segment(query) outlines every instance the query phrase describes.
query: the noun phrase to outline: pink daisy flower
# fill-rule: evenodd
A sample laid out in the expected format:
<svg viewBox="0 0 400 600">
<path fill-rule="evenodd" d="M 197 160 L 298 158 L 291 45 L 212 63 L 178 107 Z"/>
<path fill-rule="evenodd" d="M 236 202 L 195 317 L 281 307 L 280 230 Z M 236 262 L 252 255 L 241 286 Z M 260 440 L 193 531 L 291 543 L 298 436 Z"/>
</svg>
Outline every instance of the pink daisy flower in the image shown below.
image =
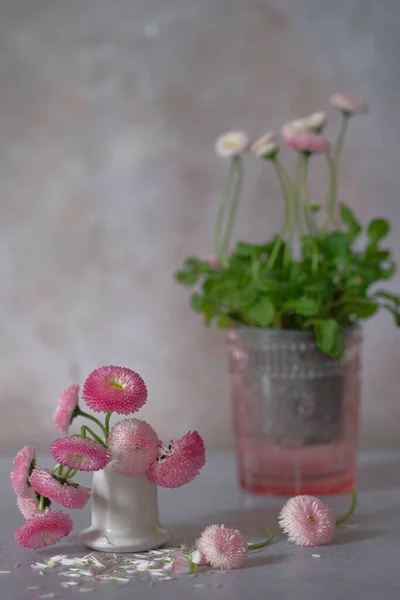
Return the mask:
<svg viewBox="0 0 400 600">
<path fill-rule="evenodd" d="M 331 509 L 319 499 L 315 497 L 307 495 L 299 495 L 288 500 L 283 507 L 279 516 L 279 525 L 288 536 L 288 540 L 302 547 L 312 546 L 316 546 L 328 544 L 332 541 L 335 529 L 335 517 Z"/>
<path fill-rule="evenodd" d="M 27 520 L 40 515 L 39 504 L 39 500 L 37 495 L 31 487 L 29 490 L 29 494 L 25 496 L 17 496 L 17 505 L 22 514 L 25 518 Z"/>
<path fill-rule="evenodd" d="M 171 568 L 171 572 L 176 575 L 186 574 L 190 574 L 195 572 L 198 566 L 190 560 L 188 556 L 182 553 L 178 553 L 174 558 Z"/>
<path fill-rule="evenodd" d="M 107 448 L 90 439 L 82 438 L 79 436 L 72 436 L 55 440 L 50 447 L 51 454 L 56 462 L 63 466 L 82 471 L 97 471 L 103 469 L 107 465 L 110 460 L 110 454 Z"/>
<path fill-rule="evenodd" d="M 329 101 L 332 105 L 350 116 L 356 114 L 360 115 L 368 113 L 369 107 L 367 103 L 359 99 L 354 96 L 342 93 L 336 93 L 330 96 Z"/>
<path fill-rule="evenodd" d="M 60 397 L 58 406 L 54 412 L 53 419 L 55 426 L 60 433 L 64 435 L 68 435 L 69 428 L 73 420 L 76 415 L 74 414 L 78 405 L 79 397 L 79 385 L 74 384 L 67 388 Z"/>
<path fill-rule="evenodd" d="M 127 368 L 115 366 L 107 366 L 96 369 L 89 375 L 84 384 L 83 391 L 83 396 L 88 406 L 93 410 L 97 412 L 115 412 L 119 414 L 127 414 L 136 412 L 144 405 L 147 399 L 147 389 L 143 380 L 139 374 Z"/>
<path fill-rule="evenodd" d="M 205 449 L 203 441 L 197 431 L 189 432 L 180 440 L 176 441 L 171 441 L 169 445 L 165 446 L 160 443 L 158 453 L 158 457 L 156 461 L 152 463 L 147 473 L 149 479 L 156 484 L 163 487 L 174 488 L 182 486 L 195 478 L 205 463 Z"/>
<path fill-rule="evenodd" d="M 14 532 L 14 536 L 17 543 L 22 547 L 27 548 L 38 549 L 49 546 L 56 543 L 69 534 L 73 528 L 73 524 L 69 515 L 61 511 L 48 509 L 39 516 L 30 519 Z"/>
<path fill-rule="evenodd" d="M 156 432 L 147 422 L 134 418 L 121 420 L 111 429 L 107 443 L 113 459 L 117 461 L 116 467 L 119 472 L 128 475 L 138 475 L 146 472 L 149 467 L 157 458 L 159 441 Z"/>
<path fill-rule="evenodd" d="M 197 541 L 196 546 L 199 551 L 205 558 L 205 559 L 212 567 L 227 570 L 234 569 L 242 567 L 246 560 L 248 552 L 248 547 L 246 542 L 241 533 L 236 529 L 227 528 L 223 525 L 211 525 L 206 527 Z"/>
<path fill-rule="evenodd" d="M 11 475 L 11 480 L 15 493 L 19 496 L 29 495 L 29 486 L 28 479 L 34 467 L 36 458 L 34 447 L 24 446 L 17 454 L 14 460 Z"/>
<path fill-rule="evenodd" d="M 304 152 L 330 154 L 332 149 L 330 141 L 322 135 L 308 131 L 297 131 L 293 128 L 289 126 L 284 126 L 282 129 L 282 136 L 286 145 L 292 149 Z"/>
<path fill-rule="evenodd" d="M 80 509 L 84 507 L 90 498 L 91 490 L 88 488 L 66 482 L 62 483 L 57 479 L 46 469 L 35 468 L 29 480 L 33 488 L 37 493 L 62 506 L 69 509 Z"/>
</svg>

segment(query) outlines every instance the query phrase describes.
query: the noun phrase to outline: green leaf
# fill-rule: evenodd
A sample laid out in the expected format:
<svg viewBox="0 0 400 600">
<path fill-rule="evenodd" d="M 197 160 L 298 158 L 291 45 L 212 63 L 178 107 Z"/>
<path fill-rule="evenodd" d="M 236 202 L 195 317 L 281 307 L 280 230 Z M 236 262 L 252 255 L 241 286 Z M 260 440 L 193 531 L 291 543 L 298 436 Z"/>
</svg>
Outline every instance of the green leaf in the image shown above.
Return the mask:
<svg viewBox="0 0 400 600">
<path fill-rule="evenodd" d="M 360 318 L 367 318 L 375 314 L 379 307 L 379 304 L 373 300 L 366 298 L 356 298 L 350 299 L 340 308 L 340 313 L 343 315 L 349 315 L 353 314 Z"/>
<path fill-rule="evenodd" d="M 377 279 L 385 280 L 390 279 L 396 274 L 397 267 L 395 262 L 392 259 L 391 261 L 387 261 L 387 264 L 382 268 L 381 266 L 379 269 Z"/>
<path fill-rule="evenodd" d="M 175 278 L 177 282 L 181 283 L 188 286 L 194 285 L 198 281 L 199 275 L 197 272 L 187 271 L 182 271 L 175 274 Z"/>
<path fill-rule="evenodd" d="M 341 260 L 349 255 L 352 241 L 352 237 L 347 233 L 337 232 L 333 232 L 320 240 L 319 243 L 320 250 L 329 257 L 336 259 L 340 258 Z"/>
<path fill-rule="evenodd" d="M 294 312 L 300 315 L 307 316 L 312 316 L 318 313 L 321 307 L 320 302 L 314 299 L 303 296 L 302 297 L 288 301 L 283 305 L 282 312 L 288 313 L 289 312 Z"/>
<path fill-rule="evenodd" d="M 316 336 L 317 346 L 324 352 L 333 358 L 340 358 L 343 354 L 344 350 L 342 337 L 341 334 L 341 329 L 338 323 L 332 319 L 328 319 L 326 320 L 318 320 L 314 322 Z"/>
<path fill-rule="evenodd" d="M 340 206 L 340 215 L 341 219 L 348 229 L 348 231 L 352 238 L 353 241 L 361 231 L 361 226 L 359 222 L 352 211 L 349 207 L 342 203 Z"/>
<path fill-rule="evenodd" d="M 267 327 L 273 320 L 275 316 L 275 309 L 273 304 L 268 298 L 264 298 L 258 302 L 245 312 L 245 316 L 253 322 L 258 325 L 262 327 Z"/>
<path fill-rule="evenodd" d="M 230 326 L 231 322 L 231 319 L 227 316 L 229 315 L 222 314 L 217 316 L 217 323 L 218 327 L 222 328 L 226 328 Z"/>
<path fill-rule="evenodd" d="M 374 219 L 369 223 L 367 231 L 368 236 L 369 240 L 369 245 L 376 246 L 377 242 L 388 234 L 390 230 L 389 222 L 385 219 Z"/>
<path fill-rule="evenodd" d="M 192 309 L 196 312 L 200 312 L 203 310 L 204 302 L 203 296 L 197 293 L 193 293 L 190 298 L 190 302 Z"/>
</svg>

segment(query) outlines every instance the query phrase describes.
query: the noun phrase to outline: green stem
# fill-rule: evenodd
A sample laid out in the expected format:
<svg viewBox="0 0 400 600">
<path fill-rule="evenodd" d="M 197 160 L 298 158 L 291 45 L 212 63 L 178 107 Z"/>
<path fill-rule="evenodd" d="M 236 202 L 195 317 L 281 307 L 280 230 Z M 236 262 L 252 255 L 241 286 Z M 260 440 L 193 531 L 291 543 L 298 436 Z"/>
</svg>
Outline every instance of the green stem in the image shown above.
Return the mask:
<svg viewBox="0 0 400 600">
<path fill-rule="evenodd" d="M 86 438 L 88 436 L 85 434 L 89 433 L 95 441 L 105 447 L 107 447 L 104 441 L 87 426 L 83 425 L 81 428 L 81 434 L 82 438 Z"/>
<path fill-rule="evenodd" d="M 300 192 L 303 211 L 305 221 L 310 237 L 315 231 L 315 227 L 308 207 L 307 190 L 308 164 L 309 158 L 309 154 L 302 153 L 302 163 L 300 185 Z"/>
<path fill-rule="evenodd" d="M 39 510 L 41 513 L 44 512 L 45 508 L 45 497 L 41 495 L 39 501 Z"/>
<path fill-rule="evenodd" d="M 261 530 L 267 532 L 268 534 L 268 539 L 263 542 L 258 543 L 254 544 L 248 544 L 248 549 L 249 551 L 256 550 L 266 547 L 272 543 L 274 539 L 274 535 L 272 531 L 268 528 L 266 528 L 262 527 Z"/>
<path fill-rule="evenodd" d="M 276 241 L 270 257 L 267 264 L 268 268 L 272 268 L 274 264 L 281 245 L 287 232 L 289 235 L 289 242 L 291 241 L 292 229 L 292 210 L 291 205 L 292 185 L 289 177 L 282 163 L 278 159 L 276 155 L 274 156 L 273 161 L 284 199 L 285 205 L 285 214 L 283 227 L 277 240 Z M 284 261 L 286 267 L 290 259 L 290 247 L 288 243 L 285 248 Z"/>
<path fill-rule="evenodd" d="M 235 168 L 235 174 L 233 190 L 233 196 L 231 202 L 227 225 L 221 246 L 220 251 L 222 263 L 226 265 L 229 249 L 230 241 L 236 219 L 236 215 L 242 187 L 243 177 L 243 164 L 241 156 L 233 157 Z"/>
<path fill-rule="evenodd" d="M 231 194 L 232 185 L 235 177 L 236 169 L 236 161 L 234 156 L 230 163 L 230 167 L 227 179 L 221 198 L 214 230 L 214 256 L 221 262 L 221 234 L 224 217 L 227 204 L 229 198 Z"/>
<path fill-rule="evenodd" d="M 77 414 L 82 417 L 86 418 L 92 421 L 98 425 L 101 429 L 103 434 L 105 435 L 105 428 L 101 421 L 92 415 L 83 411 L 79 408 L 78 412 Z"/>
<path fill-rule="evenodd" d="M 314 236 L 316 227 L 309 210 L 307 199 L 307 183 L 308 165 L 309 155 L 305 153 L 302 153 L 302 166 L 301 173 L 300 192 L 304 217 L 312 243 L 312 250 L 311 263 L 312 273 L 315 273 L 318 269 L 318 254 L 319 256 L 318 246 Z"/>
<path fill-rule="evenodd" d="M 76 469 L 70 469 L 70 473 L 68 473 L 66 477 L 65 475 L 64 478 L 70 480 L 68 479 L 72 479 L 76 475 L 77 471 Z"/>
<path fill-rule="evenodd" d="M 57 463 L 51 470 L 51 473 L 54 474 L 58 471 L 59 475 L 62 476 L 63 470 L 63 466 Z"/>
<path fill-rule="evenodd" d="M 300 239 L 302 238 L 304 233 L 301 209 L 300 184 L 301 179 L 302 163 L 302 155 L 303 154 L 299 153 L 296 167 L 295 176 L 293 195 L 294 207 L 294 211 L 296 218 L 298 230 L 298 234 Z"/>
<path fill-rule="evenodd" d="M 104 425 L 105 431 L 105 439 L 107 440 L 109 433 L 109 425 L 112 412 L 110 411 L 111 412 L 107 412 L 105 419 L 105 427 Z"/>
<path fill-rule="evenodd" d="M 64 480 L 70 479 L 71 478 L 71 474 L 73 471 L 73 469 L 72 468 L 68 468 L 66 472 L 63 477 Z"/>
<path fill-rule="evenodd" d="M 357 490 L 352 488 L 351 493 L 351 503 L 349 508 L 347 512 L 341 517 L 336 520 L 336 526 L 340 525 L 346 522 L 353 514 L 356 508 L 357 504 Z"/>
<path fill-rule="evenodd" d="M 348 126 L 349 122 L 349 114 L 342 112 L 342 121 L 340 130 L 335 145 L 333 157 L 334 163 L 337 170 L 338 168 L 339 162 L 343 146 L 344 141 Z"/>
<path fill-rule="evenodd" d="M 336 168 L 334 160 L 328 155 L 326 155 L 329 168 L 329 175 L 330 173 L 329 181 L 327 199 L 326 207 L 327 215 L 326 219 L 322 227 L 321 232 L 322 233 L 326 232 L 327 228 L 332 222 L 337 225 L 335 212 L 336 204 L 337 189 Z"/>
</svg>

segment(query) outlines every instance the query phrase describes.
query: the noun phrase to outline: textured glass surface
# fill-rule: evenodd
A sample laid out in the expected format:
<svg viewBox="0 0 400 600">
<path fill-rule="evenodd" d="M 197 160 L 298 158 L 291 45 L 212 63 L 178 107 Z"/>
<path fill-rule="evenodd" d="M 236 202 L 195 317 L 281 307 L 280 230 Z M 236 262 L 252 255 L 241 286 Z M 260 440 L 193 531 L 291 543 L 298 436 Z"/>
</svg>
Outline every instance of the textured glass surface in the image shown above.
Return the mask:
<svg viewBox="0 0 400 600">
<path fill-rule="evenodd" d="M 248 490 L 267 493 L 332 493 L 349 489 L 353 486 L 358 436 L 360 393 L 360 353 L 362 342 L 361 329 L 346 330 L 345 335 L 345 353 L 341 360 L 330 359 L 316 347 L 313 335 L 308 332 L 235 328 L 227 333 L 235 433 L 241 486 Z"/>
</svg>

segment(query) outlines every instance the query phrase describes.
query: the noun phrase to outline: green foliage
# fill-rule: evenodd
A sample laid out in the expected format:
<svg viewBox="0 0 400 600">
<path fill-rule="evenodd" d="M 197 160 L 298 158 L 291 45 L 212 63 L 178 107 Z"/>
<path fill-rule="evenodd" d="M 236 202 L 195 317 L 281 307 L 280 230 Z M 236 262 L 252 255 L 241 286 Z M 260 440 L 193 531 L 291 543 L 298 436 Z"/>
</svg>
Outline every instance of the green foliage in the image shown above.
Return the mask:
<svg viewBox="0 0 400 600">
<path fill-rule="evenodd" d="M 214 322 L 222 328 L 238 325 L 262 328 L 277 328 L 314 331 L 318 347 L 331 357 L 340 358 L 343 353 L 342 330 L 374 315 L 379 309 L 384 308 L 394 317 L 396 325 L 400 327 L 400 298 L 388 291 L 371 289 L 380 280 L 387 280 L 394 276 L 396 269 L 390 250 L 381 247 L 382 240 L 389 232 L 389 223 L 383 219 L 376 219 L 370 222 L 365 232 L 367 241 L 363 249 L 358 249 L 362 227 L 350 209 L 341 204 L 340 213 L 343 227 L 332 232 L 320 232 L 314 237 L 304 236 L 301 241 L 301 255 L 296 259 L 291 250 L 282 239 L 273 266 L 268 266 L 268 260 L 275 245 L 277 238 L 266 244 L 259 245 L 239 242 L 235 250 L 224 265 L 214 268 L 206 262 L 194 257 L 186 260 L 181 271 L 176 274 L 177 281 L 189 287 L 196 286 L 196 290 L 191 297 L 191 305 L 194 311 L 202 313 L 207 326 Z"/>
</svg>

